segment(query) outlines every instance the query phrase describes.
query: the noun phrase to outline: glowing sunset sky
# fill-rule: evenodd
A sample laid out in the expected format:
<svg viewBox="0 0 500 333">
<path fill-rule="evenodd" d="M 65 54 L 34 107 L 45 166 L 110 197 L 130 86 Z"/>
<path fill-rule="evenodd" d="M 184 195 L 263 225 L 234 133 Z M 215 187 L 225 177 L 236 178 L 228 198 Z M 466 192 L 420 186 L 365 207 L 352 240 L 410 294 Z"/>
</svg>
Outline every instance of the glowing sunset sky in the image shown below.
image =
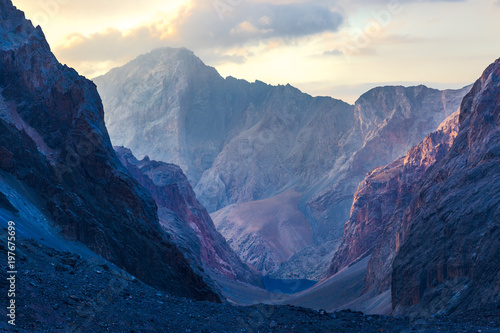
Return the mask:
<svg viewBox="0 0 500 333">
<path fill-rule="evenodd" d="M 399 84 L 409 85 L 422 83 L 437 88 L 458 88 L 475 81 L 486 67 L 500 56 L 500 0 L 403 1 L 359 0 L 350 1 L 250 0 L 105 0 L 13 0 L 14 4 L 26 13 L 35 25 L 41 25 L 54 52 L 60 61 L 74 68 L 87 77 L 92 78 L 155 48 L 166 46 L 178 47 L 183 46 L 193 50 L 206 64 L 216 67 L 222 76 L 232 76 L 252 81 L 256 79 L 273 84 L 291 84 L 312 95 L 327 95 L 353 102 L 362 93 L 375 86 Z"/>
</svg>

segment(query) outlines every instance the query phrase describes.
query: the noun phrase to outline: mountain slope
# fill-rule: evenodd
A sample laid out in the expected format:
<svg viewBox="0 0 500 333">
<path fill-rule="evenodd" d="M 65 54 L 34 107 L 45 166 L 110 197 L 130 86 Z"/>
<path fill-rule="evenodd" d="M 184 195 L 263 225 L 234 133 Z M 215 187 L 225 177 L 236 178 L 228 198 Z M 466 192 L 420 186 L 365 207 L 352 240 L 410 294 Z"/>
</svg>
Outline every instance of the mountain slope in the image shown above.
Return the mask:
<svg viewBox="0 0 500 333">
<path fill-rule="evenodd" d="M 500 197 L 500 59 L 486 69 L 462 103 L 460 117 L 460 130 L 449 152 L 432 167 L 422 180 L 420 189 L 402 219 L 404 240 L 394 261 L 392 276 L 392 300 L 395 314 L 412 314 L 447 313 L 479 308 L 488 303 L 500 302 Z"/>
<path fill-rule="evenodd" d="M 310 224 L 304 216 L 297 208 L 300 194 L 291 190 L 266 200 L 232 205 L 222 209 L 212 215 L 217 228 L 244 261 L 250 264 L 265 275 L 278 269 L 281 263 L 286 261 L 293 255 L 311 243 L 312 237 L 312 230 Z"/>
<path fill-rule="evenodd" d="M 352 106 L 331 98 L 313 98 L 290 86 L 271 86 L 261 82 L 251 83 L 229 77 L 223 80 L 214 68 L 206 66 L 190 50 L 163 48 L 139 57 L 126 65 L 95 79 L 106 107 L 106 122 L 114 144 L 128 147 L 140 158 L 147 155 L 154 159 L 165 161 L 179 165 L 185 172 L 202 203 L 211 213 L 236 202 L 246 202 L 268 198 L 298 183 L 303 184 L 328 171 L 332 162 L 340 152 L 337 143 L 353 124 Z"/>
<path fill-rule="evenodd" d="M 415 87 L 382 87 L 373 89 L 361 96 L 355 105 L 355 113 L 356 123 L 355 128 L 350 135 L 350 141 L 356 144 L 354 151 L 347 161 L 339 166 L 334 165 L 322 190 L 318 191 L 308 202 L 308 207 L 313 215 L 320 225 L 325 225 L 323 230 L 328 230 L 332 219 L 342 222 L 339 227 L 348 219 L 353 196 L 358 185 L 369 171 L 378 166 L 385 165 L 406 154 L 409 149 L 424 139 L 427 134 L 435 130 L 445 118 L 457 110 L 464 95 L 469 91 L 470 87 L 455 91 L 451 90 L 441 91 L 421 86 Z"/>
<path fill-rule="evenodd" d="M 174 242 L 191 261 L 195 263 L 195 267 L 202 266 L 213 274 L 218 274 L 231 280 L 235 280 L 256 285 L 261 285 L 261 277 L 249 267 L 242 263 L 239 258 L 228 245 L 222 235 L 216 231 L 214 224 L 207 211 L 198 201 L 186 177 L 178 166 L 156 161 L 151 161 L 148 157 L 139 162 L 128 148 L 121 147 L 115 147 L 115 151 L 123 164 L 140 184 L 150 192 L 159 207 L 160 224 L 171 234 Z"/>
<path fill-rule="evenodd" d="M 65 237 L 81 242 L 97 254 L 114 263 L 148 284 L 171 293 L 203 300 L 221 301 L 219 295 L 205 283 L 203 276 L 194 272 L 178 249 L 161 229 L 158 221 L 157 208 L 152 198 L 130 175 L 121 164 L 113 151 L 104 122 L 103 108 L 95 86 L 91 82 L 80 76 L 74 70 L 60 64 L 51 52 L 40 28 L 35 29 L 13 5 L 10 0 L 0 0 L 0 92 L 0 166 L 5 179 L 14 176 L 17 188 L 30 187 L 43 200 L 39 204 Z"/>
<path fill-rule="evenodd" d="M 497 259 L 500 249 L 500 239 L 498 231 L 500 226 L 500 177 L 498 147 L 500 141 L 499 126 L 500 100 L 498 96 L 500 66 L 498 61 L 489 67 L 463 100 L 460 110 L 448 118 L 439 128 L 410 150 L 405 156 L 386 166 L 373 169 L 359 186 L 351 212 L 351 217 L 344 227 L 344 233 L 341 244 L 332 261 L 329 274 L 338 274 L 350 270 L 353 265 L 369 256 L 362 294 L 366 295 L 355 303 L 362 308 L 364 303 L 390 292 L 394 311 L 398 315 L 427 315 L 451 313 L 476 309 L 499 301 L 500 266 Z"/>
<path fill-rule="evenodd" d="M 333 275 L 368 257 L 366 272 L 363 277 L 364 282 L 360 296 L 369 293 L 370 297 L 387 293 L 390 288 L 391 282 L 392 263 L 402 240 L 401 229 L 401 218 L 408 206 L 426 171 L 449 150 L 458 131 L 459 112 L 457 111 L 445 120 L 436 131 L 430 134 L 420 143 L 408 151 L 405 156 L 386 166 L 377 168 L 370 172 L 358 187 L 351 210 L 351 216 L 344 228 L 344 233 L 338 250 L 334 255 L 328 274 Z"/>
<path fill-rule="evenodd" d="M 126 65 L 95 79 L 107 110 L 105 117 L 114 144 L 129 146 L 140 158 L 148 154 L 151 158 L 179 164 L 186 173 L 201 203 L 212 213 L 225 208 L 213 216 L 217 226 L 224 225 L 220 231 L 243 259 L 255 256 L 267 258 L 257 266 L 278 277 L 319 279 L 323 277 L 342 234 L 342 227 L 349 217 L 349 211 L 357 186 L 369 170 L 393 161 L 435 129 L 447 116 L 456 111 L 467 89 L 443 91 L 423 87 L 384 87 L 373 89 L 358 100 L 355 107 L 328 97 L 311 97 L 290 86 L 271 86 L 258 81 L 251 83 L 229 77 L 223 80 L 213 68 L 206 66 L 189 50 L 164 48 L 141 56 Z M 282 202 L 289 190 L 299 194 L 283 204 L 292 210 L 286 214 L 306 218 L 313 237 L 305 237 L 290 251 L 281 246 L 269 246 L 269 239 L 258 236 L 270 233 L 251 233 L 254 228 L 242 228 L 238 221 L 245 221 L 244 210 L 225 207 L 252 202 L 252 207 L 261 204 L 264 211 L 268 200 Z M 274 214 L 260 214 L 259 226 L 274 226 L 275 231 L 280 228 Z M 217 218 L 227 213 L 228 208 L 231 212 L 223 223 Z M 285 233 L 294 234 L 295 223 Z"/>
</svg>

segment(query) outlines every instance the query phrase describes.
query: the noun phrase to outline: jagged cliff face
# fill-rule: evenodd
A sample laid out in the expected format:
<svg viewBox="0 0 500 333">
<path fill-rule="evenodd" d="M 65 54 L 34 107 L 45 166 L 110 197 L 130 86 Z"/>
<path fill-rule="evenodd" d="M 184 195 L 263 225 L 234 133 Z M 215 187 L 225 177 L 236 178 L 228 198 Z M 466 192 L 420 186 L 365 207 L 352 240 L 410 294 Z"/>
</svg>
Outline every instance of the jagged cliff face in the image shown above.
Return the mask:
<svg viewBox="0 0 500 333">
<path fill-rule="evenodd" d="M 149 56 L 141 56 L 121 68 L 112 70 L 106 76 L 94 79 L 99 86 L 99 92 L 106 98 L 106 124 L 115 145 L 128 147 L 140 158 L 147 155 L 154 159 L 171 162 L 181 167 L 189 176 L 195 185 L 204 171 L 210 166 L 220 150 L 227 134 L 227 125 L 213 115 L 220 113 L 222 119 L 227 118 L 224 115 L 235 111 L 222 108 L 225 101 L 224 94 L 213 95 L 224 81 L 214 69 L 206 66 L 187 49 L 168 49 L 172 52 L 153 51 Z"/>
<path fill-rule="evenodd" d="M 386 87 L 376 88 L 361 96 L 354 107 L 355 125 L 343 142 L 343 151 L 348 152 L 334 163 L 327 177 L 305 195 L 305 213 L 314 223 L 314 243 L 292 257 L 291 262 L 300 267 L 309 262 L 311 257 L 317 257 L 318 269 L 310 270 L 313 278 L 322 278 L 332 258 L 332 253 L 338 245 L 343 233 L 345 221 L 349 220 L 350 212 L 358 185 L 370 170 L 381 165 L 386 165 L 405 154 L 410 148 L 418 143 L 429 133 L 435 130 L 445 118 L 457 110 L 463 97 L 471 87 L 458 90 L 439 91 L 422 86 L 405 88 L 401 87 Z M 284 265 L 278 273 L 282 276 L 294 276 L 296 269 L 289 265 Z M 324 248 L 323 244 L 327 244 L 331 251 Z"/>
<path fill-rule="evenodd" d="M 370 172 L 358 187 L 351 210 L 351 217 L 345 225 L 341 243 L 332 261 L 329 272 L 332 275 L 370 255 L 364 287 L 364 293 L 372 290 L 379 294 L 390 289 L 391 281 L 392 263 L 402 241 L 401 219 L 427 170 L 449 150 L 458 131 L 459 112 L 457 111 L 445 120 L 438 130 L 430 134 L 420 143 L 408 151 L 405 156 L 386 166 L 377 168 Z"/>
<path fill-rule="evenodd" d="M 462 102 L 460 117 L 460 130 L 449 152 L 432 167 L 423 178 L 418 192 L 402 219 L 402 236 L 404 240 L 394 261 L 392 275 L 392 301 L 395 314 L 419 314 L 451 312 L 479 307 L 487 303 L 500 301 L 500 196 L 500 60 L 496 60 L 485 72 Z"/>
<path fill-rule="evenodd" d="M 427 315 L 449 313 L 468 310 L 499 301 L 500 265 L 497 258 L 500 254 L 500 174 L 499 164 L 500 129 L 500 61 L 488 68 L 463 101 L 459 112 L 452 115 L 435 132 L 430 134 L 419 144 L 409 150 L 406 156 L 384 167 L 373 169 L 359 186 L 351 211 L 351 217 L 345 226 L 342 241 L 330 267 L 330 274 L 334 274 L 370 255 L 364 283 L 364 293 L 385 294 L 387 290 L 391 291 L 394 313 L 398 315 Z"/>
<path fill-rule="evenodd" d="M 191 182 L 200 201 L 211 213 L 229 207 L 213 216 L 216 226 L 242 258 L 251 258 L 260 268 L 283 277 L 316 278 L 323 276 L 342 234 L 357 186 L 369 170 L 391 162 L 403 155 L 457 109 L 467 90 L 440 91 L 423 87 L 387 87 L 375 89 L 366 94 L 353 106 L 331 98 L 309 96 L 288 85 L 273 87 L 260 82 L 250 83 L 232 78 L 222 79 L 214 69 L 206 66 L 187 49 L 161 49 L 140 57 L 126 65 L 95 79 L 106 107 L 106 122 L 114 144 L 127 146 L 142 159 L 144 155 L 180 165 Z M 298 193 L 301 197 L 289 196 L 290 200 L 282 204 L 292 207 L 290 223 L 276 217 L 265 205 L 270 201 L 283 201 L 281 195 L 289 190 Z M 303 230 L 303 217 L 309 224 L 312 236 L 304 233 L 295 246 L 289 247 L 286 240 L 270 235 L 269 230 L 282 230 L 292 239 L 298 230 Z M 249 221 L 244 203 L 263 204 L 261 211 L 270 211 Z M 247 220 L 253 227 L 245 227 L 239 222 Z M 295 265 L 279 266 L 291 259 Z M 315 263 L 311 269 L 311 257 Z M 235 203 L 238 209 L 230 208 Z M 261 261 L 255 258 L 268 258 Z"/>
<path fill-rule="evenodd" d="M 130 175 L 121 164 L 113 151 L 104 123 L 103 107 L 95 86 L 73 70 L 60 64 L 52 54 L 40 28 L 35 29 L 13 5 L 10 0 L 0 0 L 0 134 L 0 168 L 34 190 L 42 199 L 50 216 L 65 237 L 82 242 L 95 252 L 149 284 L 172 293 L 197 299 L 219 301 L 219 297 L 204 281 L 202 276 L 194 273 L 181 253 L 161 229 L 158 221 L 157 208 L 153 199 Z"/>
<path fill-rule="evenodd" d="M 257 285 L 261 285 L 261 277 L 249 267 L 242 262 L 229 246 L 226 241 L 216 229 L 212 220 L 206 209 L 199 203 L 186 177 L 180 168 L 175 165 L 151 160 L 147 157 L 141 161 L 137 160 L 129 149 L 122 147 L 115 147 L 118 156 L 123 164 L 138 182 L 149 191 L 158 205 L 160 222 L 172 237 L 175 243 L 193 263 L 195 268 L 202 266 L 212 274 L 220 275 L 229 279 Z"/>
<path fill-rule="evenodd" d="M 190 50 L 164 48 L 139 57 L 128 64 L 94 80 L 98 86 L 106 107 L 106 122 L 114 144 L 128 147 L 140 158 L 147 155 L 154 159 L 176 164 L 184 170 L 200 200 L 211 213 L 234 203 L 246 202 L 268 198 L 293 185 L 313 182 L 319 174 L 323 175 L 328 172 L 341 149 L 338 144 L 354 123 L 351 105 L 329 98 L 313 98 L 288 85 L 275 87 L 260 82 L 252 83 L 232 78 L 223 79 L 213 68 L 206 66 Z"/>
<path fill-rule="evenodd" d="M 349 218 L 349 213 L 353 200 L 353 196 L 358 185 L 369 171 L 376 167 L 388 164 L 400 157 L 405 155 L 409 148 L 417 144 L 438 127 L 442 121 L 457 110 L 463 97 L 471 87 L 455 91 L 451 90 L 439 91 L 422 86 L 405 88 L 401 87 L 386 87 L 376 88 L 361 96 L 355 105 L 356 123 L 348 142 L 354 146 L 354 151 L 347 161 L 339 166 L 335 165 L 323 189 L 313 196 L 308 202 L 308 207 L 313 215 L 320 225 L 320 230 L 327 231 L 331 228 L 331 220 L 338 221 L 333 237 L 340 237 L 342 233 L 342 227 Z M 333 236 L 328 231 L 328 236 Z"/>
</svg>

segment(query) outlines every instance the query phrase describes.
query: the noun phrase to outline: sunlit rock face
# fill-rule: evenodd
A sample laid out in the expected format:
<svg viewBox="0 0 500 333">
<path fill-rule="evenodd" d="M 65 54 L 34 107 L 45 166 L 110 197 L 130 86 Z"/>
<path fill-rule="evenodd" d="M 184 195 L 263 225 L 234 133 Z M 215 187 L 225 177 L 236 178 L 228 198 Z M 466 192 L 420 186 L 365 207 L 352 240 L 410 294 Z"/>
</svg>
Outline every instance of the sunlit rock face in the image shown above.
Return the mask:
<svg viewBox="0 0 500 333">
<path fill-rule="evenodd" d="M 500 265 L 497 259 L 500 254 L 500 157 L 499 153 L 500 141 L 500 62 L 497 61 L 488 68 L 462 101 L 460 109 L 443 122 L 437 131 L 430 134 L 420 143 L 409 150 L 405 156 L 386 166 L 377 168 L 370 172 L 359 186 L 351 211 L 351 217 L 345 225 L 342 240 L 330 267 L 329 275 L 337 273 L 369 256 L 367 271 L 364 280 L 364 293 L 383 295 L 391 291 L 393 313 L 397 315 L 411 315 L 415 316 L 456 313 L 480 308 L 499 301 L 499 289 Z"/>
<path fill-rule="evenodd" d="M 431 167 L 421 181 L 418 192 L 402 218 L 402 243 L 394 261 L 392 275 L 392 300 L 395 314 L 422 314 L 454 312 L 478 308 L 488 303 L 498 303 L 500 299 L 500 207 L 500 59 L 489 66 L 462 103 L 459 121 L 460 130 L 448 153 Z"/>
<path fill-rule="evenodd" d="M 332 261 L 329 271 L 329 275 L 333 275 L 370 255 L 364 287 L 364 292 L 373 291 L 380 294 L 390 289 L 391 283 L 392 263 L 402 241 L 402 230 L 401 219 L 428 169 L 448 152 L 458 131 L 459 125 L 459 110 L 445 120 L 436 131 L 430 134 L 420 143 L 409 150 L 405 156 L 386 166 L 376 168 L 370 172 L 358 187 L 351 210 L 351 215 L 348 221 L 344 226 L 344 232 L 339 248 Z"/>
<path fill-rule="evenodd" d="M 408 149 L 422 141 L 429 133 L 435 131 L 442 121 L 457 110 L 464 95 L 469 91 L 470 87 L 459 90 L 439 91 L 422 86 L 405 88 L 401 87 L 386 87 L 376 88 L 366 93 L 356 102 L 354 111 L 356 122 L 349 141 L 355 146 L 354 151 L 345 163 L 331 170 L 329 177 L 324 183 L 323 189 L 314 194 L 307 204 L 310 211 L 319 225 L 319 230 L 323 229 L 329 236 L 333 221 L 338 221 L 333 237 L 341 236 L 344 224 L 349 218 L 353 198 L 359 183 L 363 180 L 367 173 L 376 167 L 386 165 L 405 155 Z"/>
<path fill-rule="evenodd" d="M 470 87 L 459 90 L 440 91 L 422 86 L 405 88 L 401 87 L 382 87 L 373 89 L 361 96 L 355 104 L 353 112 L 355 119 L 353 127 L 344 138 L 342 148 L 345 154 L 338 156 L 328 174 L 319 181 L 309 190 L 305 192 L 303 210 L 305 214 L 312 221 L 315 235 L 313 244 L 295 255 L 292 260 L 302 267 L 311 265 L 302 265 L 312 256 L 318 258 L 319 270 L 309 269 L 317 278 L 323 275 L 331 260 L 332 252 L 326 250 L 322 245 L 328 242 L 331 249 L 335 249 L 343 233 L 343 226 L 348 220 L 356 189 L 367 173 L 376 167 L 387 164 L 406 154 L 407 150 L 418 143 L 429 133 L 435 130 L 444 119 L 458 109 L 461 100 Z M 279 275 L 289 276 L 295 270 L 290 265 L 286 265 L 280 270 Z"/>
<path fill-rule="evenodd" d="M 229 279 L 255 285 L 262 285 L 261 276 L 254 270 L 243 263 L 238 256 L 229 246 L 224 238 L 215 228 L 213 221 L 204 207 L 200 204 L 185 175 L 178 166 L 157 161 L 152 161 L 147 157 L 140 161 L 135 158 L 129 149 L 122 147 L 115 147 L 116 153 L 123 164 L 137 181 L 150 192 L 158 206 L 160 223 L 172 237 L 173 241 L 196 267 L 203 266 L 208 273 L 219 275 Z"/>
<path fill-rule="evenodd" d="M 209 278 L 193 270 L 167 234 L 160 228 L 155 201 L 131 176 L 119 161 L 112 148 L 104 122 L 103 108 L 95 85 L 81 76 L 74 70 L 60 64 L 51 52 L 40 28 L 35 28 L 25 19 L 24 14 L 13 6 L 10 0 L 0 0 L 0 168 L 12 178 L 33 191 L 41 198 L 39 202 L 64 237 L 83 243 L 96 253 L 132 274 L 139 279 L 157 288 L 182 296 L 204 300 L 221 301 L 217 291 L 208 286 Z"/>
<path fill-rule="evenodd" d="M 311 97 L 290 86 L 271 86 L 261 82 L 251 83 L 229 77 L 224 80 L 214 68 L 206 66 L 190 50 L 164 48 L 139 57 L 126 65 L 95 79 L 106 110 L 105 118 L 113 144 L 129 147 L 140 159 L 145 156 L 179 165 L 186 174 L 200 201 L 211 214 L 224 208 L 224 214 L 213 215 L 214 221 L 233 248 L 243 258 L 261 256 L 269 259 L 249 260 L 276 277 L 319 278 L 325 275 L 334 251 L 340 240 L 358 184 L 375 167 L 391 163 L 437 128 L 444 119 L 457 110 L 468 89 L 441 91 L 424 87 L 384 87 L 373 89 L 361 97 L 354 106 L 329 97 Z M 288 190 L 299 194 L 283 204 L 291 209 L 294 223 L 286 223 L 270 214 L 260 214 L 257 225 L 273 230 L 282 230 L 289 235 L 296 233 L 298 221 L 306 220 L 313 235 L 302 237 L 296 246 L 270 245 L 269 232 L 257 232 L 252 228 L 242 228 L 241 222 L 252 224 L 241 204 L 253 202 L 252 207 L 261 204 L 265 207 L 275 196 L 280 203 Z M 239 209 L 227 208 L 235 204 Z"/>
</svg>

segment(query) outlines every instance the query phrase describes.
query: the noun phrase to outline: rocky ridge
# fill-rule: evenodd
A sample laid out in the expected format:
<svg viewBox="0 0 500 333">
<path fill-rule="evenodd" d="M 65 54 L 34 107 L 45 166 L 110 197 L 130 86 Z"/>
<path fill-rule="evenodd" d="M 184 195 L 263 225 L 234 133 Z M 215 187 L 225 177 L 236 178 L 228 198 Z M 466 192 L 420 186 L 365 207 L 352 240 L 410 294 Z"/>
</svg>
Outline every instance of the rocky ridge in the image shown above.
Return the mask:
<svg viewBox="0 0 500 333">
<path fill-rule="evenodd" d="M 206 210 L 198 201 L 195 194 L 182 170 L 176 165 L 151 160 L 147 157 L 140 161 L 135 158 L 129 149 L 122 147 L 114 147 L 120 160 L 138 182 L 151 193 L 159 208 L 159 215 L 160 223 L 172 237 L 173 241 L 194 264 L 194 267 L 203 267 L 211 274 L 219 274 L 227 278 L 258 286 L 262 284 L 260 275 L 242 262 L 229 246 L 226 241 L 216 229 L 210 216 Z"/>
<path fill-rule="evenodd" d="M 500 59 L 488 67 L 462 102 L 459 122 L 461 128 L 448 153 L 431 167 L 421 181 L 419 189 L 402 218 L 402 242 L 394 260 L 392 275 L 392 301 L 395 314 L 420 314 L 449 313 L 480 308 L 487 304 L 500 302 L 500 201 Z"/>
<path fill-rule="evenodd" d="M 377 168 L 370 172 L 363 181 L 359 184 L 351 210 L 351 217 L 345 225 L 341 243 L 338 250 L 333 258 L 329 271 L 329 275 L 333 275 L 370 255 L 362 293 L 373 291 L 377 294 L 381 294 L 390 289 L 392 265 L 396 252 L 402 241 L 400 220 L 427 170 L 450 149 L 459 127 L 459 112 L 457 111 L 445 120 L 436 131 L 428 135 L 421 143 L 410 149 L 405 156 L 386 166 Z"/>
<path fill-rule="evenodd" d="M 500 187 L 497 150 L 499 139 L 498 123 L 499 105 L 498 91 L 499 61 L 489 67 L 464 99 L 459 112 L 452 115 L 435 132 L 430 134 L 419 144 L 409 150 L 406 156 L 386 166 L 374 169 L 359 186 L 351 211 L 351 216 L 345 227 L 341 244 L 333 259 L 329 274 L 342 271 L 362 259 L 369 256 L 367 271 L 364 280 L 364 293 L 381 294 L 391 291 L 393 309 L 396 314 L 429 315 L 457 312 L 480 308 L 486 304 L 498 302 L 500 267 L 495 259 L 500 251 L 500 239 L 498 235 L 500 202 L 498 194 Z"/>
<path fill-rule="evenodd" d="M 131 176 L 121 164 L 113 151 L 104 122 L 104 116 L 101 100 L 93 83 L 78 75 L 76 71 L 60 64 L 51 52 L 40 28 L 34 28 L 21 11 L 16 9 L 9 0 L 0 0 L 0 133 L 0 165 L 2 179 L 14 176 L 18 188 L 29 187 L 39 196 L 39 204 L 64 237 L 85 244 L 88 248 L 152 286 L 178 295 L 204 300 L 221 301 L 218 292 L 208 286 L 204 279 L 209 279 L 193 271 L 184 257 L 159 225 L 156 204 L 149 194 Z"/>
</svg>

